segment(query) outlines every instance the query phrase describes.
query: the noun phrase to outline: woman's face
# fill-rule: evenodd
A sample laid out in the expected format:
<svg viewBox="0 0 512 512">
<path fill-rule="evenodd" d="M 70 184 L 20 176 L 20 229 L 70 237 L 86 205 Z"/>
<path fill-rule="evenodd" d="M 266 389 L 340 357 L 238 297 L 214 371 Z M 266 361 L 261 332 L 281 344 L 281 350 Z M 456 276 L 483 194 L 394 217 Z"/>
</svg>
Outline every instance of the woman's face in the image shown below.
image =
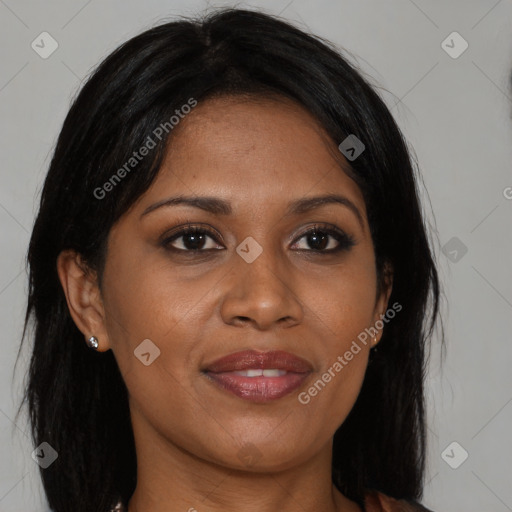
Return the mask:
<svg viewBox="0 0 512 512">
<path fill-rule="evenodd" d="M 386 309 L 390 288 L 378 298 L 374 253 L 363 197 L 358 187 L 342 170 L 331 153 L 338 150 L 308 113 L 289 101 L 219 98 L 199 103 L 176 128 L 160 173 L 150 188 L 111 230 L 101 296 L 103 322 L 94 327 L 102 349 L 112 348 L 127 386 L 136 441 L 144 439 L 232 468 L 246 468 L 249 463 L 254 471 L 285 469 L 304 461 L 325 449 L 355 403 L 364 378 L 372 337 L 366 345 L 358 342 L 360 351 L 348 361 L 344 356 L 361 333 L 375 323 Z M 295 366 L 289 358 L 263 360 L 253 354 L 280 350 L 300 358 L 302 365 Z M 215 198 L 204 207 L 165 202 L 178 196 Z M 291 208 L 296 203 L 323 195 L 339 195 L 343 201 Z M 221 367 L 212 364 L 222 357 L 244 351 L 255 351 L 244 358 L 236 356 Z M 201 233 L 172 236 L 190 223 Z M 308 392 L 331 368 L 330 380 Z M 341 370 L 332 371 L 340 356 L 346 362 Z M 254 377 L 264 369 L 282 370 Z M 343 238 L 337 239 L 329 230 L 338 230 Z M 353 239 L 354 245 L 347 244 L 343 233 Z M 307 234 L 317 224 L 317 234 Z M 259 371 L 235 374 L 252 368 Z"/>
</svg>

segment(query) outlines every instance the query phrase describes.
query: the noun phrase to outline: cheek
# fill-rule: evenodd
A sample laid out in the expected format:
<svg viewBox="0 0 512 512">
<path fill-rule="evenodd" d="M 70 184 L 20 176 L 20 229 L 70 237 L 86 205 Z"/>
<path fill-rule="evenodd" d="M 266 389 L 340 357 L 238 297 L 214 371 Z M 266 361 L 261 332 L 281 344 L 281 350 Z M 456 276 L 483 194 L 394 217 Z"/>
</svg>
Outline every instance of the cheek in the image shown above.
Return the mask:
<svg viewBox="0 0 512 512">
<path fill-rule="evenodd" d="M 363 331 L 372 324 L 373 320 L 377 289 L 376 276 L 373 259 L 365 253 L 356 258 L 352 258 L 349 264 L 324 278 L 313 287 L 307 296 L 307 306 L 311 308 L 316 318 L 317 328 L 321 329 L 326 336 L 325 341 L 326 353 L 331 354 L 346 350 L 346 346 Z"/>
<path fill-rule="evenodd" d="M 345 420 L 357 400 L 364 378 L 368 362 L 371 336 L 358 336 L 362 333 L 356 321 L 351 323 L 347 321 L 337 336 L 331 335 L 327 341 L 322 341 L 322 363 L 308 385 L 296 396 L 304 421 L 320 423 L 325 436 L 331 436 Z"/>
<path fill-rule="evenodd" d="M 184 270 L 161 259 L 145 258 L 145 264 L 137 263 L 136 252 L 124 253 L 130 256 L 113 258 L 109 268 L 105 272 L 105 303 L 107 315 L 107 327 L 112 348 L 128 389 L 136 401 L 145 400 L 150 394 L 158 409 L 172 402 L 174 411 L 181 406 L 190 389 L 190 381 L 197 374 L 198 341 L 204 338 L 204 331 L 215 305 L 211 293 L 218 287 L 219 275 L 213 272 L 206 273 L 200 278 L 191 279 Z M 145 367 L 148 358 L 151 363 Z M 148 351 L 149 356 L 142 357 Z M 173 422 L 170 416 L 167 421 Z"/>
<path fill-rule="evenodd" d="M 106 306 L 110 327 L 113 333 L 113 343 L 118 343 L 115 334 L 121 327 L 124 331 L 128 331 L 130 342 L 139 341 L 146 338 L 165 339 L 167 335 L 172 336 L 172 331 L 179 326 L 179 322 L 185 322 L 204 292 L 204 283 L 184 283 L 178 268 L 165 264 L 152 264 L 149 260 L 145 264 L 137 263 L 137 259 L 120 257 L 114 260 L 105 274 L 105 289 L 104 302 Z"/>
<path fill-rule="evenodd" d="M 127 388 L 133 413 L 144 418 L 161 431 L 190 433 L 194 422 L 190 414 L 190 381 L 192 369 L 191 354 L 194 344 L 201 335 L 201 326 L 197 319 L 205 292 L 204 281 L 184 282 L 178 270 L 159 264 L 137 265 L 134 260 L 118 258 L 105 273 L 105 303 L 107 315 L 107 327 L 113 351 Z"/>
<path fill-rule="evenodd" d="M 137 394 L 139 389 L 149 392 L 152 385 L 172 386 L 172 382 L 165 380 L 171 377 L 162 370 L 170 366 L 169 352 L 174 360 L 186 360 L 186 344 L 174 342 L 183 339 L 180 335 L 185 325 L 195 325 L 187 320 L 187 314 L 193 306 L 190 289 L 177 285 L 177 278 L 173 272 L 163 272 L 154 266 L 146 265 L 136 265 L 132 262 L 118 258 L 105 273 L 104 300 L 106 315 L 106 321 L 110 344 L 130 392 Z M 176 374 L 180 369 L 172 367 L 172 375 Z M 172 343 L 172 351 L 168 350 Z"/>
<path fill-rule="evenodd" d="M 371 258 L 367 262 L 361 261 L 345 269 L 334 279 L 324 281 L 322 287 L 317 289 L 309 298 L 313 308 L 320 347 L 318 352 L 321 356 L 321 365 L 310 386 L 297 398 L 303 407 L 303 414 L 311 420 L 322 417 L 325 431 L 334 432 L 344 420 L 354 405 L 362 385 L 366 371 L 372 336 L 365 329 L 372 327 L 376 290 L 376 276 Z"/>
</svg>

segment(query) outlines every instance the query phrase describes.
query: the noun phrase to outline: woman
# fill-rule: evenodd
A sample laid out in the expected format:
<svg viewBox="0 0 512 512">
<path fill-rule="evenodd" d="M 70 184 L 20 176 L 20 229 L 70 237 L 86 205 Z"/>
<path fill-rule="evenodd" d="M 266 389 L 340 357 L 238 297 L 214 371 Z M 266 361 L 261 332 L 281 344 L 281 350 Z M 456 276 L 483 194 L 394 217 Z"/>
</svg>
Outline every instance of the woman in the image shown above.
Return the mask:
<svg viewBox="0 0 512 512">
<path fill-rule="evenodd" d="M 36 448 L 46 441 L 59 456 L 41 472 L 48 503 L 54 512 L 123 510 L 128 512 L 219 511 L 420 511 L 425 448 L 425 426 L 423 392 L 424 352 L 438 314 L 439 282 L 421 211 L 415 176 L 405 141 L 385 104 L 355 69 L 330 45 L 276 18 L 256 12 L 228 8 L 200 20 L 165 23 L 131 39 L 106 58 L 83 86 L 64 122 L 44 186 L 29 249 L 30 287 L 25 327 L 34 319 L 34 346 L 26 392 Z"/>
</svg>

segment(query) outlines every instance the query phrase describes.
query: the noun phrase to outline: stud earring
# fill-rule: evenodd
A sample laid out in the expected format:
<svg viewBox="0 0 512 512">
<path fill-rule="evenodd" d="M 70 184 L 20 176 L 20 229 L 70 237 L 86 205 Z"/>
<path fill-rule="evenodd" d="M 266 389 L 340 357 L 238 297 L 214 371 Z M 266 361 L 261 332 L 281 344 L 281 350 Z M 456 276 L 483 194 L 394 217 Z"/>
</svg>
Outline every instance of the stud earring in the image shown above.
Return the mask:
<svg viewBox="0 0 512 512">
<path fill-rule="evenodd" d="M 86 342 L 89 348 L 91 348 L 95 350 L 97 350 L 99 345 L 98 340 L 95 336 L 91 336 Z"/>
</svg>

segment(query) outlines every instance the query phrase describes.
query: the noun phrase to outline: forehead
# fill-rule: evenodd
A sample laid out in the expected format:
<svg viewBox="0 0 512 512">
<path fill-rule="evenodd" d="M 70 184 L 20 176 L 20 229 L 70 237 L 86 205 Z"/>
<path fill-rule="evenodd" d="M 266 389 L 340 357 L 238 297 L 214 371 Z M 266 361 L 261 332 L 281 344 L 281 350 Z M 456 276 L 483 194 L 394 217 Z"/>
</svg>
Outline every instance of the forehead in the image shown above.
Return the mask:
<svg viewBox="0 0 512 512">
<path fill-rule="evenodd" d="M 304 196 L 331 193 L 341 193 L 353 201 L 364 212 L 364 200 L 358 185 L 343 171 L 349 166 L 335 144 L 311 113 L 287 98 L 263 98 L 254 97 L 221 97 L 201 102 L 174 128 L 160 172 L 146 195 L 148 200 L 159 199 L 162 194 L 174 193 L 222 196 L 235 205 L 248 205 L 253 213 L 259 208 L 264 209 L 271 203 L 288 202 Z"/>
</svg>

